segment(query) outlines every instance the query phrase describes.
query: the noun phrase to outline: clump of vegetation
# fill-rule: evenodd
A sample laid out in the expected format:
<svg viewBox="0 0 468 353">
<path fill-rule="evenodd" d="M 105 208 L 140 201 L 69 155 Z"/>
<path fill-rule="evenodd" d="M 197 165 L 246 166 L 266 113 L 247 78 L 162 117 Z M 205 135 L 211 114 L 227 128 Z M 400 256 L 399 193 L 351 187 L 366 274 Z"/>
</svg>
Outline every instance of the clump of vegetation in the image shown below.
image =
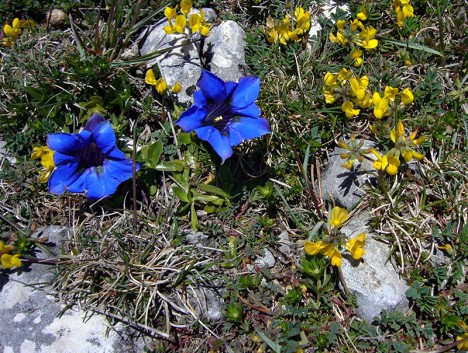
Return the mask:
<svg viewBox="0 0 468 353">
<path fill-rule="evenodd" d="M 298 352 L 452 351 L 468 348 L 468 290 L 466 282 L 468 243 L 467 132 L 468 122 L 466 54 L 467 14 L 462 1 L 350 1 L 347 10 L 338 9 L 328 16 L 304 1 L 167 2 L 113 0 L 105 2 L 10 2 L 0 5 L 3 32 L 1 58 L 0 140 L 6 141 L 8 159 L 0 153 L 0 253 L 3 272 L 34 263 L 33 248 L 44 245 L 31 236 L 39 227 L 57 223 L 75 229 L 62 255 L 49 259 L 58 269 L 52 284 L 66 303 L 106 315 L 112 323 L 123 322 L 159 339 L 158 351 L 195 350 Z M 392 248 L 392 260 L 409 286 L 410 313 L 384 312 L 371 323 L 356 317 L 356 299 L 346 289 L 339 266 L 346 251 L 357 263 L 366 259 L 366 232 L 348 240 L 340 231 L 351 212 L 323 199 L 317 182 L 334 146 L 342 147 L 343 171 L 355 171 L 364 160 L 371 161 L 375 183 L 369 183 L 358 208 L 372 212 L 370 231 Z M 125 53 L 145 26 L 162 19 L 165 34 L 196 43 L 209 36 L 215 24 L 206 21 L 202 6 L 213 6 L 221 19 L 236 19 L 246 31 L 246 60 L 251 72 L 233 84 L 203 69 L 192 106 L 178 105 L 177 96 L 184 87 L 164 81 L 156 65 L 146 69 L 147 62 L 161 53 L 130 59 Z M 215 292 L 223 305 L 223 317 L 210 320 L 203 311 L 203 297 Z M 47 12 L 56 7 L 68 13 L 67 21 L 57 27 L 47 26 Z M 274 264 L 265 265 L 269 254 L 274 258 Z M 364 141 L 372 142 L 373 148 L 364 147 Z M 311 32 L 318 23 L 322 30 Z"/>
</svg>

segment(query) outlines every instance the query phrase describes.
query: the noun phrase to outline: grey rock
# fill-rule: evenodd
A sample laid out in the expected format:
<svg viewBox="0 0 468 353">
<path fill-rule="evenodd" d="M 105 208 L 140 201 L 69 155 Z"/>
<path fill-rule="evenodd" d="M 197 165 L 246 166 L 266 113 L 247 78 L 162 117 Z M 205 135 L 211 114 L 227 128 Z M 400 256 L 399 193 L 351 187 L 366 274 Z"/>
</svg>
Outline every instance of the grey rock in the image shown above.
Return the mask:
<svg viewBox="0 0 468 353">
<path fill-rule="evenodd" d="M 360 200 L 364 193 L 363 187 L 366 183 L 373 182 L 375 178 L 368 173 L 373 170 L 371 161 L 364 159 L 362 163 L 356 162 L 354 169 L 351 171 L 341 166 L 346 162 L 340 156 L 341 153 L 346 152 L 343 148 L 336 147 L 330 156 L 327 167 L 322 176 L 322 189 L 324 200 L 333 200 L 342 206 L 348 209 L 352 209 Z M 372 147 L 372 142 L 368 141 L 364 141 L 363 148 L 367 148 Z"/>
<path fill-rule="evenodd" d="M 27 352 L 70 353 L 89 353 L 140 352 L 143 348 L 143 342 L 135 343 L 122 333 L 126 330 L 121 325 L 116 326 L 114 330 L 107 331 L 109 327 L 104 316 L 96 315 L 86 317 L 84 312 L 77 310 L 68 310 L 61 316 L 64 306 L 58 303 L 51 294 L 51 290 L 48 284 L 54 276 L 54 267 L 50 265 L 34 263 L 28 266 L 24 266 L 18 269 L 4 272 L 0 275 L 0 316 L 10 323 L 2 326 L 2 334 L 0 338 L 0 345 L 4 352 L 13 353 Z M 43 228 L 32 237 L 45 237 L 49 238 L 48 246 L 57 245 L 54 252 L 61 252 L 60 248 L 66 245 L 68 229 L 64 227 L 52 227 Z M 45 259 L 48 255 L 39 251 L 36 258 Z"/>
<path fill-rule="evenodd" d="M 182 91 L 176 95 L 179 103 L 189 105 L 193 102 L 192 94 L 197 89 L 196 84 L 201 74 L 201 62 L 199 53 L 198 42 L 191 42 L 191 38 L 183 34 L 175 34 L 167 35 L 163 29 L 167 24 L 167 20 L 163 19 L 153 26 L 149 27 L 140 39 L 144 38 L 144 42 L 140 49 L 140 55 L 147 55 L 161 51 L 165 51 L 147 62 L 147 69 L 157 64 L 164 79 L 169 87 L 178 82 L 182 85 Z M 199 34 L 196 34 L 193 39 L 198 38 Z"/>
<path fill-rule="evenodd" d="M 292 250 L 291 249 L 291 242 L 287 231 L 284 231 L 280 233 L 278 237 L 278 243 L 282 244 L 278 248 L 280 252 L 281 252 L 285 255 L 290 255 Z"/>
<path fill-rule="evenodd" d="M 271 251 L 265 248 L 263 251 L 264 251 L 264 255 L 260 256 L 255 259 L 255 265 L 259 268 L 271 268 L 275 266 L 276 262 L 275 258 Z"/>
<path fill-rule="evenodd" d="M 245 60 L 245 53 L 244 49 L 245 45 L 245 33 L 241 26 L 233 21 L 229 20 L 223 22 L 218 26 L 212 28 L 210 35 L 206 38 L 203 50 L 204 55 L 207 59 L 207 66 L 210 71 L 225 81 L 238 81 L 240 77 L 244 76 L 246 71 L 247 66 Z"/>
<path fill-rule="evenodd" d="M 350 292 L 355 295 L 358 306 L 356 311 L 358 316 L 371 322 L 375 316 L 380 316 L 382 310 L 390 311 L 395 309 L 406 313 L 409 309 L 409 303 L 405 293 L 408 288 L 407 284 L 399 276 L 397 272 L 393 267 L 390 261 L 390 248 L 386 245 L 374 239 L 372 234 L 368 234 L 367 223 L 370 217 L 368 213 L 364 212 L 353 216 L 341 230 L 347 237 L 351 238 L 363 232 L 367 233 L 366 243 L 364 247 L 365 253 L 362 258 L 362 261 L 356 261 L 352 257 L 347 255 L 343 257 L 342 266 L 343 276 Z"/>
<path fill-rule="evenodd" d="M 13 164 L 16 163 L 16 158 L 12 157 L 5 147 L 6 146 L 6 142 L 2 140 L 0 140 L 0 170 L 1 170 L 4 158 L 5 159 L 6 159 L 11 163 Z"/>
<path fill-rule="evenodd" d="M 161 54 L 156 56 L 147 62 L 147 69 L 156 64 L 169 87 L 178 82 L 182 85 L 182 91 L 175 96 L 179 103 L 187 106 L 193 103 L 193 94 L 197 89 L 196 84 L 201 75 L 202 67 L 206 67 L 210 71 L 225 81 L 238 81 L 240 77 L 244 76 L 247 69 L 245 61 L 244 43 L 245 31 L 235 21 L 225 21 L 218 25 L 211 28 L 210 35 L 204 38 L 198 32 L 190 36 L 187 29 L 185 34 L 175 34 L 167 35 L 163 29 L 167 24 L 167 19 L 162 20 L 150 27 L 138 38 L 136 42 L 142 42 L 140 49 L 140 55 L 148 55 L 162 50 Z M 214 10 L 204 7 L 205 19 L 208 23 L 212 23 L 216 18 Z M 130 51 L 124 54 L 132 57 L 133 53 Z M 196 9 L 191 12 L 198 12 Z"/>
<path fill-rule="evenodd" d="M 201 247 L 208 246 L 209 244 L 209 239 L 208 235 L 207 235 L 202 232 L 197 232 L 193 230 L 191 230 L 185 234 L 188 243 L 191 244 L 195 245 L 197 247 Z"/>
<path fill-rule="evenodd" d="M 202 288 L 198 287 L 192 291 L 188 291 L 187 294 L 189 296 L 188 301 L 194 309 L 198 316 L 202 317 L 209 321 L 217 321 L 223 318 L 222 301 L 221 297 L 215 290 L 207 288 Z"/>
</svg>

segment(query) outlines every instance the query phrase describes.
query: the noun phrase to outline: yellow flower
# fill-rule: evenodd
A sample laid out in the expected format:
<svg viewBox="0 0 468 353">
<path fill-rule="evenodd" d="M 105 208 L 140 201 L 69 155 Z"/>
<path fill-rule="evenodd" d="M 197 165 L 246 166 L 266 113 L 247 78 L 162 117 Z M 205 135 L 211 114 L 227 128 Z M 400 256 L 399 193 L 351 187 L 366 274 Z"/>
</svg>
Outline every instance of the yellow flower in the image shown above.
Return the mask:
<svg viewBox="0 0 468 353">
<path fill-rule="evenodd" d="M 406 137 L 404 133 L 404 127 L 403 122 L 399 121 L 394 129 L 391 129 L 390 136 L 395 145 L 394 151 L 395 150 L 402 155 L 406 162 L 412 161 L 410 159 L 422 160 L 425 156 L 413 150 L 411 147 L 421 144 L 427 139 L 423 136 L 416 138 L 419 132 L 419 128 L 414 130 L 409 137 Z"/>
<path fill-rule="evenodd" d="M 443 250 L 445 250 L 449 255 L 453 255 L 455 253 L 453 247 L 449 244 L 444 244 L 446 245 L 439 246 L 438 249 Z"/>
<path fill-rule="evenodd" d="M 408 88 L 407 88 L 403 90 L 401 94 L 401 103 L 405 105 L 411 104 L 414 100 L 414 97 L 410 89 Z"/>
<path fill-rule="evenodd" d="M 357 15 L 356 18 L 362 21 L 367 19 L 368 18 L 368 14 L 366 9 L 366 5 L 364 3 L 361 7 L 360 11 Z"/>
<path fill-rule="evenodd" d="M 387 114 L 389 105 L 389 100 L 387 97 L 381 98 L 380 94 L 376 91 L 373 95 L 372 102 L 374 105 L 374 114 L 377 119 L 381 119 Z"/>
<path fill-rule="evenodd" d="M 378 45 L 378 40 L 374 38 L 376 34 L 376 29 L 371 26 L 368 26 L 367 29 L 362 30 L 359 36 L 360 39 L 357 44 L 362 47 L 366 49 L 373 49 L 377 47 Z"/>
<path fill-rule="evenodd" d="M 323 93 L 325 98 L 325 102 L 328 104 L 330 104 L 334 103 L 337 99 L 339 97 L 335 96 L 335 95 L 333 91 L 329 89 L 325 89 L 324 87 Z"/>
<path fill-rule="evenodd" d="M 357 31 L 355 30 L 359 27 L 361 31 L 364 31 L 365 29 L 364 25 L 357 19 L 354 19 L 351 23 L 351 30 L 353 31 Z"/>
<path fill-rule="evenodd" d="M 53 156 L 55 152 L 47 146 L 42 146 L 40 147 L 34 147 L 31 157 L 33 160 L 41 158 L 41 163 L 45 170 L 44 172 L 40 174 L 39 178 L 39 182 L 43 183 L 47 182 L 51 174 L 55 170 L 55 165 Z"/>
<path fill-rule="evenodd" d="M 461 335 L 456 337 L 456 342 L 465 340 L 462 342 L 458 344 L 457 345 L 458 350 L 468 350 L 468 333 L 464 333 Z"/>
<path fill-rule="evenodd" d="M 193 33 L 195 33 L 199 31 L 203 36 L 208 36 L 210 32 L 210 26 L 206 23 L 203 10 L 200 9 L 200 15 L 196 14 L 192 14 L 190 17 L 189 22 L 189 26 Z"/>
<path fill-rule="evenodd" d="M 394 88 L 391 86 L 386 86 L 385 89 L 384 93 L 384 97 L 389 99 L 390 101 L 394 101 L 399 90 L 398 88 Z"/>
<path fill-rule="evenodd" d="M 173 8 L 167 6 L 164 11 L 164 14 L 166 18 L 171 19 L 175 19 L 177 15 L 177 6 Z"/>
<path fill-rule="evenodd" d="M 162 78 L 161 78 L 157 80 L 155 86 L 156 90 L 159 94 L 163 94 L 166 90 L 167 89 L 167 85 L 164 79 Z"/>
<path fill-rule="evenodd" d="M 183 15 L 178 15 L 175 20 L 175 31 L 182 34 L 184 32 L 187 22 L 186 17 Z"/>
<path fill-rule="evenodd" d="M 362 50 L 358 49 L 353 49 L 350 54 L 350 56 L 353 62 L 353 66 L 355 67 L 359 67 L 362 65 L 363 61 L 362 57 L 363 53 Z"/>
<path fill-rule="evenodd" d="M 338 77 L 339 76 L 331 73 L 332 72 L 327 72 L 324 77 L 324 81 L 327 86 L 332 86 L 336 84 Z"/>
<path fill-rule="evenodd" d="M 181 84 L 178 82 L 177 82 L 172 86 L 171 91 L 176 94 L 180 92 L 181 92 L 182 88 Z"/>
<path fill-rule="evenodd" d="M 339 20 L 336 22 L 336 26 L 338 30 L 343 30 L 345 26 L 346 22 L 345 20 Z"/>
<path fill-rule="evenodd" d="M 34 24 L 34 22 L 30 20 L 20 20 L 17 18 L 15 18 L 12 23 L 12 25 L 6 24 L 3 29 L 4 34 L 3 43 L 6 46 L 11 47 L 19 37 L 20 36 L 22 32 L 21 28 L 28 27 L 32 27 Z"/>
<path fill-rule="evenodd" d="M 268 39 L 270 43 L 274 43 L 278 41 L 283 45 L 286 45 L 289 40 L 294 38 L 295 36 L 291 29 L 290 17 L 287 14 L 278 26 L 273 28 L 269 31 L 266 33 L 270 36 L 269 37 Z"/>
<path fill-rule="evenodd" d="M 154 73 L 152 69 L 149 69 L 146 73 L 145 78 L 145 82 L 150 85 L 156 85 L 156 79 Z"/>
<path fill-rule="evenodd" d="M 161 94 L 165 92 L 167 88 L 167 85 L 164 79 L 160 78 L 156 80 L 154 73 L 152 69 L 150 69 L 146 72 L 145 81 L 146 83 L 155 86 L 155 88 L 159 94 Z"/>
<path fill-rule="evenodd" d="M 385 171 L 389 174 L 393 176 L 397 174 L 400 163 L 399 159 L 394 156 L 390 154 L 382 156 L 379 152 L 372 148 L 370 148 L 370 150 L 374 155 L 377 159 L 373 164 L 373 167 L 378 170 Z"/>
<path fill-rule="evenodd" d="M 366 233 L 362 233 L 347 241 L 346 245 L 346 249 L 350 252 L 352 256 L 355 260 L 359 260 L 365 252 L 363 249 L 364 244 L 365 246 Z"/>
<path fill-rule="evenodd" d="M 358 78 L 352 78 L 349 80 L 351 88 L 351 92 L 357 100 L 359 100 L 363 99 L 366 93 L 366 89 L 368 85 L 369 81 L 367 76 L 362 76 L 361 78 L 357 77 Z"/>
<path fill-rule="evenodd" d="M 294 13 L 295 21 L 296 21 L 295 32 L 296 34 L 301 35 L 308 31 L 309 30 L 311 25 L 310 22 L 310 15 L 309 11 L 305 11 L 302 7 L 297 7 Z"/>
<path fill-rule="evenodd" d="M 11 252 L 12 248 L 11 246 L 7 245 L 5 245 L 1 240 L 0 243 L 0 255 L 6 254 Z"/>
<path fill-rule="evenodd" d="M 3 254 L 2 256 L 1 254 L 1 262 L 2 266 L 6 269 L 9 269 L 15 267 L 20 267 L 21 265 L 21 261 L 18 254 L 14 255 L 7 254 Z"/>
<path fill-rule="evenodd" d="M 344 36 L 340 31 L 338 31 L 336 36 L 331 32 L 330 31 L 329 37 L 330 41 L 344 45 L 347 43 L 347 39 Z"/>
<path fill-rule="evenodd" d="M 181 12 L 185 15 L 187 15 L 190 11 L 192 7 L 192 2 L 189 0 L 181 0 L 180 5 Z"/>
<path fill-rule="evenodd" d="M 405 4 L 402 8 L 403 17 L 405 18 L 414 17 L 414 10 L 411 4 Z"/>
<path fill-rule="evenodd" d="M 354 105 L 353 102 L 349 101 L 345 101 L 342 105 L 342 110 L 345 114 L 347 118 L 352 118 L 359 115 L 360 111 L 359 109 L 354 109 Z"/>
<path fill-rule="evenodd" d="M 338 76 L 339 80 L 343 81 L 347 79 L 351 76 L 352 73 L 345 68 L 343 68 L 338 74 Z"/>
<path fill-rule="evenodd" d="M 315 255 L 319 253 L 330 258 L 332 266 L 341 266 L 341 260 L 342 256 L 338 249 L 332 243 L 328 243 L 323 241 L 314 242 L 306 241 L 304 245 L 305 252 L 309 255 Z"/>
<path fill-rule="evenodd" d="M 359 107 L 363 108 L 367 108 L 371 106 L 373 102 L 371 98 L 371 96 L 369 92 L 366 92 L 365 96 L 361 99 L 360 100 L 356 100 L 356 104 L 357 103 Z"/>
<path fill-rule="evenodd" d="M 21 35 L 21 21 L 17 18 L 15 18 L 12 23 L 12 27 L 8 24 L 5 25 L 3 31 L 5 36 L 10 37 L 16 39 Z"/>
<path fill-rule="evenodd" d="M 348 216 L 348 211 L 345 209 L 338 206 L 336 206 L 331 210 L 330 217 L 330 225 L 332 228 L 340 228 L 345 221 L 347 220 Z"/>
<path fill-rule="evenodd" d="M 347 162 L 342 165 L 342 167 L 347 168 L 345 169 L 351 170 L 354 165 L 355 161 L 354 159 L 349 159 Z"/>
</svg>

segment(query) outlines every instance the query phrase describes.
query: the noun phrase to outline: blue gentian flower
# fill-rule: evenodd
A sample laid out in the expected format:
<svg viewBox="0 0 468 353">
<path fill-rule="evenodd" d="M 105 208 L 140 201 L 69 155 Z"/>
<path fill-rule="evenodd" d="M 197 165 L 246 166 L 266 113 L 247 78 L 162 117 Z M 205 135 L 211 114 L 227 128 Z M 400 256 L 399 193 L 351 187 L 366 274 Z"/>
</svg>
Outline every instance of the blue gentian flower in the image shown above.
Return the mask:
<svg viewBox="0 0 468 353">
<path fill-rule="evenodd" d="M 225 82 L 210 72 L 203 70 L 197 85 L 200 89 L 194 93 L 194 104 L 182 114 L 176 122 L 185 132 L 195 131 L 199 138 L 210 143 L 223 162 L 233 154 L 232 147 L 241 143 L 242 141 L 259 137 L 270 132 L 270 127 L 266 119 L 260 117 L 261 111 L 255 103 L 259 94 L 260 86 L 259 78 L 252 76 L 247 76 L 240 79 L 238 83 L 229 81 Z"/>
<path fill-rule="evenodd" d="M 73 134 L 69 133 L 61 133 L 49 134 L 47 141 L 48 147 L 55 152 L 53 156 L 56 168 L 53 172 L 48 182 L 50 192 L 61 195 L 66 191 L 74 193 L 85 193 L 88 198 L 94 200 L 112 195 L 120 184 L 132 177 L 132 160 L 128 159 L 122 151 L 117 148 L 115 134 L 110 123 L 99 114 L 95 113 L 90 118 L 81 132 Z M 139 169 L 138 163 L 135 168 Z"/>
</svg>

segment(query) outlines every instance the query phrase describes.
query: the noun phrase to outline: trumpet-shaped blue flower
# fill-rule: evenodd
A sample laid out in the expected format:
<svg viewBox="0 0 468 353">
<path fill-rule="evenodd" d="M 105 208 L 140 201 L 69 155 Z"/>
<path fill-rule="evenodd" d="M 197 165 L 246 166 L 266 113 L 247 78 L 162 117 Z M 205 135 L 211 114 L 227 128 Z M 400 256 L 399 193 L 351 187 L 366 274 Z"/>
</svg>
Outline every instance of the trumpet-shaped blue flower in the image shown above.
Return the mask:
<svg viewBox="0 0 468 353">
<path fill-rule="evenodd" d="M 240 79 L 238 83 L 229 81 L 225 82 L 210 72 L 203 70 L 197 85 L 201 90 L 194 92 L 194 104 L 182 114 L 176 122 L 185 132 L 195 131 L 199 138 L 210 143 L 223 162 L 233 154 L 232 147 L 241 143 L 242 141 L 259 137 L 270 132 L 270 127 L 266 119 L 260 117 L 261 111 L 255 103 L 260 89 L 260 79 L 253 76 L 247 76 Z"/>
<path fill-rule="evenodd" d="M 99 114 L 95 113 L 90 118 L 81 132 L 73 134 L 69 133 L 61 133 L 49 134 L 47 142 L 49 148 L 54 151 L 53 157 L 56 168 L 51 175 L 48 183 L 50 192 L 57 194 L 62 194 L 66 191 L 74 193 L 85 193 L 88 198 L 94 200 L 112 195 L 120 184 L 132 177 L 132 161 L 117 147 L 115 134 L 110 123 Z M 135 168 L 139 169 L 138 163 Z"/>
</svg>

